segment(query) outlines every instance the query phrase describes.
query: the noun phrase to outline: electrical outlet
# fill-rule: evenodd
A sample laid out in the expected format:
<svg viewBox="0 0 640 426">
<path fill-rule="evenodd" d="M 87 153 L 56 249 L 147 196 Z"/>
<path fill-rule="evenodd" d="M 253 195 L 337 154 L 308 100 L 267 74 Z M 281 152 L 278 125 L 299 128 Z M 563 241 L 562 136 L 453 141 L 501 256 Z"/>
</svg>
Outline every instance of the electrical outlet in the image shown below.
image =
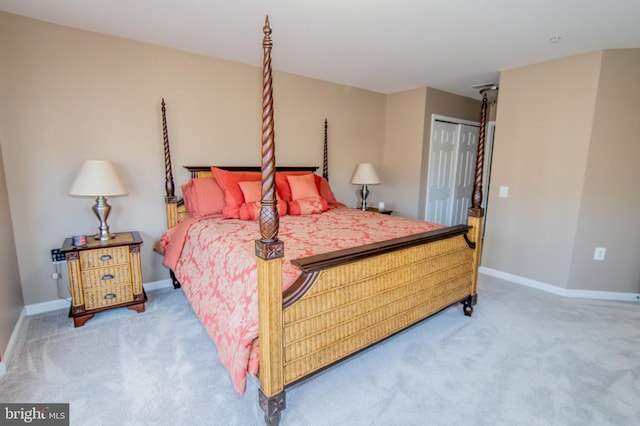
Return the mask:
<svg viewBox="0 0 640 426">
<path fill-rule="evenodd" d="M 606 248 L 600 247 L 596 247 L 594 253 L 594 260 L 600 261 L 604 261 L 605 260 L 606 252 Z"/>
<path fill-rule="evenodd" d="M 65 259 L 65 255 L 62 253 L 60 248 L 56 248 L 58 249 L 52 249 L 51 252 L 51 258 L 52 262 L 63 262 L 67 259 Z"/>
<path fill-rule="evenodd" d="M 509 188 L 508 186 L 500 186 L 499 189 L 499 197 L 502 198 L 508 198 Z"/>
<path fill-rule="evenodd" d="M 51 275 L 51 278 L 54 280 L 59 280 L 61 278 L 61 274 L 57 272 L 53 272 Z"/>
</svg>

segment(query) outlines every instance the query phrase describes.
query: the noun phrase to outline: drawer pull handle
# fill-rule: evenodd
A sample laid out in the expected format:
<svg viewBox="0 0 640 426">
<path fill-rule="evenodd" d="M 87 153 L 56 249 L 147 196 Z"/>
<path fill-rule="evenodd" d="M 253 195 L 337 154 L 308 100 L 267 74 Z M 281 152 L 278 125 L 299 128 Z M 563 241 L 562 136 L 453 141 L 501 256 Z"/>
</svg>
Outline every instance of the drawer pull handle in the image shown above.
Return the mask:
<svg viewBox="0 0 640 426">
<path fill-rule="evenodd" d="M 116 298 L 116 295 L 112 293 L 109 293 L 104 295 L 104 299 L 108 300 Z"/>
<path fill-rule="evenodd" d="M 104 275 L 100 278 L 104 281 L 110 280 L 114 278 L 114 275 L 110 274 L 106 274 Z"/>
<path fill-rule="evenodd" d="M 100 257 L 101 262 L 102 261 L 105 261 L 112 260 L 112 256 L 108 254 L 105 254 Z"/>
</svg>

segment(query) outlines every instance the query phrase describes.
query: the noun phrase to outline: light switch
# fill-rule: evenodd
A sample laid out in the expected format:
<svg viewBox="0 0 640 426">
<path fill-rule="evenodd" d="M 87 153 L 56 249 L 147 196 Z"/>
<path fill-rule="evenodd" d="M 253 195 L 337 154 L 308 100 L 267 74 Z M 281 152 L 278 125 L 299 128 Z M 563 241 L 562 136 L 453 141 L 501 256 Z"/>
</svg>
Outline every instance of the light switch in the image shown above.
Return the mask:
<svg viewBox="0 0 640 426">
<path fill-rule="evenodd" d="M 499 197 L 502 198 L 508 198 L 509 187 L 507 186 L 500 186 L 499 189 Z"/>
</svg>

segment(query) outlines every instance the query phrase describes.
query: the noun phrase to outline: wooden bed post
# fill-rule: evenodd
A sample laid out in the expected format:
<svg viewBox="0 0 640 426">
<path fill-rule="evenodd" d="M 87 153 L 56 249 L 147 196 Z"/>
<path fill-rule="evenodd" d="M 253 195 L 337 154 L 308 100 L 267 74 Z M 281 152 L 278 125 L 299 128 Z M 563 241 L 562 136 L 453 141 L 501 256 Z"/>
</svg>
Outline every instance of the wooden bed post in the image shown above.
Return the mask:
<svg viewBox="0 0 640 426">
<path fill-rule="evenodd" d="M 328 130 L 328 123 L 327 118 L 325 118 L 324 125 L 324 132 L 323 155 L 323 176 L 327 181 L 327 183 L 329 179 L 328 174 L 328 134 L 327 136 Z"/>
<path fill-rule="evenodd" d="M 278 425 L 281 413 L 286 407 L 284 387 L 283 360 L 282 278 L 282 258 L 284 254 L 284 243 L 278 240 L 279 220 L 277 207 L 275 177 L 275 158 L 271 61 L 271 53 L 272 43 L 270 22 L 267 14 L 263 31 L 263 95 L 262 150 L 262 196 L 259 223 L 261 239 L 256 241 L 256 251 L 258 280 L 259 342 L 261 348 L 259 366 L 260 389 L 259 398 L 260 405 L 265 414 L 265 420 L 268 425 Z"/>
<path fill-rule="evenodd" d="M 165 200 L 167 219 L 167 227 L 169 228 L 178 222 L 177 214 L 177 198 L 175 195 L 174 182 L 173 177 L 168 133 L 166 115 L 166 107 L 164 98 L 162 98 L 161 104 L 162 120 L 163 134 L 165 169 Z"/>
<path fill-rule="evenodd" d="M 483 198 L 482 187 L 484 159 L 484 151 L 486 122 L 487 100 L 486 94 L 483 94 L 481 113 L 481 122 L 480 127 L 476 161 L 475 176 L 472 198 L 472 205 L 468 212 L 468 225 L 472 226 L 471 235 L 471 240 L 475 242 L 473 258 L 472 289 L 471 294 L 465 302 L 464 313 L 470 316 L 473 311 L 472 305 L 477 303 L 478 270 L 480 265 L 482 246 L 482 230 L 484 215 L 484 210 L 481 206 Z"/>
</svg>

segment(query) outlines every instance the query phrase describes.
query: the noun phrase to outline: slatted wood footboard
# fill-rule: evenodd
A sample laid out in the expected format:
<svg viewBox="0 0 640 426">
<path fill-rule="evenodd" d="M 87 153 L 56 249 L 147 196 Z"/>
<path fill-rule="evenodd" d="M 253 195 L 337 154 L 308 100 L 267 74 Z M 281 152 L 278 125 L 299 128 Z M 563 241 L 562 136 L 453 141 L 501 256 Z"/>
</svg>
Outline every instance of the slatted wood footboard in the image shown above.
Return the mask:
<svg viewBox="0 0 640 426">
<path fill-rule="evenodd" d="M 303 271 L 298 288 L 284 294 L 283 341 L 284 350 L 283 369 L 285 385 L 292 383 L 318 370 L 379 341 L 454 303 L 466 300 L 472 292 L 471 272 L 473 265 L 473 251 L 465 237 L 469 227 L 460 226 L 426 234 L 411 240 L 406 239 L 333 253 L 331 257 L 317 255 L 292 262 Z"/>
<path fill-rule="evenodd" d="M 479 226 L 459 225 L 418 235 L 291 261 L 303 271 L 301 277 L 282 295 L 280 291 L 281 280 L 279 259 L 269 260 L 259 259 L 259 292 L 261 361 L 260 366 L 261 402 L 268 424 L 277 424 L 285 403 L 284 388 L 392 335 L 454 304 L 463 302 L 465 315 L 471 315 L 477 299 L 477 271 L 479 247 Z"/>
</svg>

